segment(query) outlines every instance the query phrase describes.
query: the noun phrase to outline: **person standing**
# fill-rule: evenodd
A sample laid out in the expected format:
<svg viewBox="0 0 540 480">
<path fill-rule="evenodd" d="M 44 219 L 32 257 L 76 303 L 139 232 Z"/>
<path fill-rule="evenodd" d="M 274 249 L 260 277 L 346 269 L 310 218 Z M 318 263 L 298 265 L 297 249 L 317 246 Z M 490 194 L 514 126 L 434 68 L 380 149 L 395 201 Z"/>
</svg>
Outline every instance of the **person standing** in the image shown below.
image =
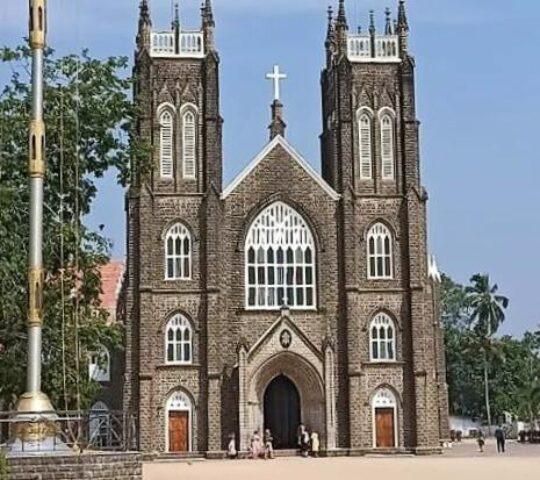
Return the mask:
<svg viewBox="0 0 540 480">
<path fill-rule="evenodd" d="M 485 438 L 484 434 L 482 430 L 480 430 L 478 434 L 477 441 L 479 449 L 479 450 L 482 454 L 484 451 L 485 442 Z"/>
<path fill-rule="evenodd" d="M 235 436 L 234 432 L 229 435 L 228 450 L 227 454 L 229 459 L 236 459 L 238 456 L 238 452 L 236 448 L 236 443 Z"/>
<path fill-rule="evenodd" d="M 495 432 L 495 435 L 497 443 L 497 452 L 500 453 L 505 453 L 505 441 L 506 443 L 505 433 L 501 425 L 499 425 Z"/>
<path fill-rule="evenodd" d="M 314 458 L 318 458 L 319 454 L 320 444 L 318 433 L 314 432 L 312 432 L 311 437 L 311 451 L 312 455 Z"/>
<path fill-rule="evenodd" d="M 304 426 L 303 429 L 301 436 L 301 447 L 302 455 L 305 459 L 309 457 L 310 443 L 310 436 L 309 431 Z"/>
<path fill-rule="evenodd" d="M 266 429 L 264 435 L 264 458 L 267 459 L 274 459 L 273 442 L 273 437 L 271 433 L 270 429 Z"/>
<path fill-rule="evenodd" d="M 262 454 L 262 449 L 261 438 L 258 430 L 256 431 L 255 431 L 251 439 L 251 453 L 252 459 L 257 459 L 261 458 Z"/>
</svg>

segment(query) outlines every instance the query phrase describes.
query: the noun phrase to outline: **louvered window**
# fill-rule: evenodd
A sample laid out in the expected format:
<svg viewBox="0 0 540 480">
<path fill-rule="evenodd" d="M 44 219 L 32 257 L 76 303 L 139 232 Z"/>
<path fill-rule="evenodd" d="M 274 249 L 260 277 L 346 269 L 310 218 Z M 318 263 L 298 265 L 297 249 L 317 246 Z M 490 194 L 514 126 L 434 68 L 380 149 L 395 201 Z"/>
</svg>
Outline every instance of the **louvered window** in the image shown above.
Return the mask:
<svg viewBox="0 0 540 480">
<path fill-rule="evenodd" d="M 372 127 L 370 115 L 362 114 L 359 120 L 360 157 L 360 171 L 361 179 L 372 179 Z"/>
<path fill-rule="evenodd" d="M 196 178 L 196 118 L 193 112 L 189 111 L 184 114 L 182 123 L 183 125 L 183 176 L 187 179 L 192 179 Z"/>
<path fill-rule="evenodd" d="M 167 110 L 160 115 L 160 162 L 161 178 L 173 178 L 173 134 L 174 130 L 173 123 L 173 115 Z"/>
<path fill-rule="evenodd" d="M 385 180 L 390 180 L 394 179 L 395 173 L 394 137 L 394 123 L 392 118 L 389 114 L 382 116 L 381 123 L 381 146 L 382 168 L 382 178 Z"/>
<path fill-rule="evenodd" d="M 376 223 L 370 230 L 367 237 L 368 251 L 368 278 L 373 279 L 389 279 L 393 278 L 393 269 L 392 236 L 388 228 L 380 223 Z"/>
</svg>

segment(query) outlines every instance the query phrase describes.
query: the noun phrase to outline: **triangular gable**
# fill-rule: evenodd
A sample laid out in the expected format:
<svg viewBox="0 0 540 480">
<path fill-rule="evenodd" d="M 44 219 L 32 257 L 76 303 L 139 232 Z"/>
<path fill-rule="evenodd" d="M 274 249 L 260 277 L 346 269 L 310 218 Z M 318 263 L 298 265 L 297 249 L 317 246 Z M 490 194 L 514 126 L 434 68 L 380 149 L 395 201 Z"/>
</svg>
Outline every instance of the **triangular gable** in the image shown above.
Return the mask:
<svg viewBox="0 0 540 480">
<path fill-rule="evenodd" d="M 263 159 L 267 157 L 276 146 L 280 145 L 304 170 L 332 199 L 336 201 L 340 199 L 340 195 L 314 170 L 311 166 L 282 136 L 278 135 L 273 139 L 227 187 L 222 194 L 222 198 L 225 199 L 243 182 Z"/>
<path fill-rule="evenodd" d="M 274 334 L 282 325 L 290 329 L 292 333 L 298 337 L 301 341 L 317 358 L 321 359 L 321 353 L 311 342 L 307 337 L 291 320 L 288 315 L 281 315 L 270 327 L 249 350 L 246 357 L 250 358 L 254 356 L 263 345 L 271 339 Z"/>
</svg>

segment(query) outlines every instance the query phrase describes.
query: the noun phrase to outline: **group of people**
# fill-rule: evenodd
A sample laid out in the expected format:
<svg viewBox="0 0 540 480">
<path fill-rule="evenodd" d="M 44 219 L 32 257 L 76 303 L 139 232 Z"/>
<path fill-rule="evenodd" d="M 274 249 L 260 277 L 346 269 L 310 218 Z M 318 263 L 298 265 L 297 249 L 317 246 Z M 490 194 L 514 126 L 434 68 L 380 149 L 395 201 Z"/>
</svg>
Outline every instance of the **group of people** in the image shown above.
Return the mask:
<svg viewBox="0 0 540 480">
<path fill-rule="evenodd" d="M 301 423 L 298 428 L 297 438 L 299 447 L 301 451 L 303 457 L 307 458 L 310 454 L 316 458 L 319 456 L 320 442 L 319 437 L 317 432 L 313 432 L 310 434 L 307 428 Z"/>
<path fill-rule="evenodd" d="M 506 441 L 506 435 L 504 430 L 502 426 L 498 426 L 498 427 L 495 431 L 495 436 L 497 444 L 497 453 L 505 453 Z M 479 447 L 479 451 L 482 453 L 484 452 L 485 442 L 485 438 L 484 434 L 481 430 L 477 438 L 477 442 Z"/>
<path fill-rule="evenodd" d="M 258 430 L 255 431 L 251 437 L 249 450 L 250 458 L 255 459 L 274 459 L 274 440 L 270 429 L 265 429 L 262 439 Z M 307 458 L 311 455 L 315 458 L 319 456 L 320 444 L 319 436 L 317 432 L 309 432 L 305 425 L 300 424 L 297 431 L 297 441 L 303 457 Z M 236 444 L 236 436 L 232 432 L 229 436 L 228 450 L 227 454 L 230 459 L 234 459 L 238 458 L 238 452 Z"/>
</svg>

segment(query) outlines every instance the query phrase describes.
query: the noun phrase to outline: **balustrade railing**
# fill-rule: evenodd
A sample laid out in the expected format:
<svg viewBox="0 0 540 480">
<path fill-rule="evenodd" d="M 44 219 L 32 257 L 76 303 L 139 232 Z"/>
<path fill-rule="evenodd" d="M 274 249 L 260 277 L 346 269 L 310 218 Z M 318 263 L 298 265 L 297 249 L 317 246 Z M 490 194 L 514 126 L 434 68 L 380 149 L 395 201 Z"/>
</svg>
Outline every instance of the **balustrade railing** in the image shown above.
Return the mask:
<svg viewBox="0 0 540 480">
<path fill-rule="evenodd" d="M 348 58 L 354 62 L 369 62 L 373 61 L 382 62 L 391 62 L 400 61 L 399 52 L 399 40 L 397 36 L 391 35 L 383 35 L 372 37 L 369 35 L 351 35 L 348 39 Z"/>
<path fill-rule="evenodd" d="M 175 32 L 157 32 L 151 34 L 151 55 L 154 57 L 169 57 L 200 58 L 204 56 L 204 38 L 202 32 L 180 32 L 177 41 Z"/>
<path fill-rule="evenodd" d="M 37 452 L 64 451 L 67 447 L 79 451 L 120 451 L 137 450 L 137 423 L 135 415 L 121 411 L 103 410 L 92 410 L 88 411 L 61 411 L 46 413 L 26 414 L 24 420 L 15 412 L 0 412 L 0 445 L 9 443 L 15 440 L 15 432 L 23 427 L 28 431 L 37 431 L 45 425 L 48 431 L 55 431 L 53 439 L 32 435 L 27 439 L 18 439 L 21 443 L 20 448 L 21 454 L 26 451 Z"/>
</svg>

